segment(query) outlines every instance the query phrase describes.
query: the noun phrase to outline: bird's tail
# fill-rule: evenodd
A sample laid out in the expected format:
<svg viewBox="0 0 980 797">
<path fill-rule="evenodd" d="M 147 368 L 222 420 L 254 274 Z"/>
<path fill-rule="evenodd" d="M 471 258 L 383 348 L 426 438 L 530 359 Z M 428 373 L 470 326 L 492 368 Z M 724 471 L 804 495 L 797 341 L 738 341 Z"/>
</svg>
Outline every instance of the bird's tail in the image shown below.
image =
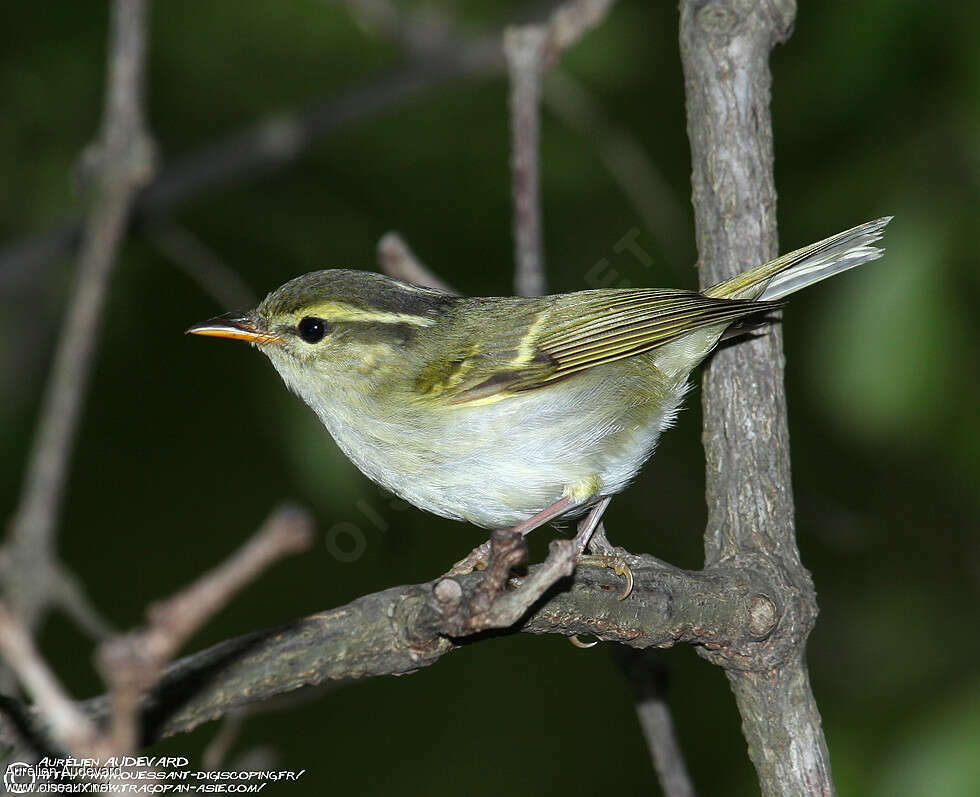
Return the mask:
<svg viewBox="0 0 980 797">
<path fill-rule="evenodd" d="M 881 257 L 885 250 L 870 245 L 882 238 L 884 227 L 892 220 L 890 216 L 863 224 L 753 268 L 703 291 L 703 295 L 718 298 L 764 300 L 778 300 L 803 288 L 871 260 Z"/>
</svg>

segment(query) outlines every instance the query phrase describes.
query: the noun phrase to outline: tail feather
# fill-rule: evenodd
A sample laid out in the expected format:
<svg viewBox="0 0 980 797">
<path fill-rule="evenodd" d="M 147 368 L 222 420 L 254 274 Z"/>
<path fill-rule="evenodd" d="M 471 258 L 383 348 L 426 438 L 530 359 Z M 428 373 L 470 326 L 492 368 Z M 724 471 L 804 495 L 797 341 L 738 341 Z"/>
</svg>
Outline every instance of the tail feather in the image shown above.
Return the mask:
<svg viewBox="0 0 980 797">
<path fill-rule="evenodd" d="M 710 297 L 735 299 L 776 300 L 836 274 L 882 256 L 884 250 L 871 245 L 883 236 L 884 228 L 893 217 L 884 217 L 858 226 L 749 270 L 705 290 L 703 294 Z"/>
</svg>

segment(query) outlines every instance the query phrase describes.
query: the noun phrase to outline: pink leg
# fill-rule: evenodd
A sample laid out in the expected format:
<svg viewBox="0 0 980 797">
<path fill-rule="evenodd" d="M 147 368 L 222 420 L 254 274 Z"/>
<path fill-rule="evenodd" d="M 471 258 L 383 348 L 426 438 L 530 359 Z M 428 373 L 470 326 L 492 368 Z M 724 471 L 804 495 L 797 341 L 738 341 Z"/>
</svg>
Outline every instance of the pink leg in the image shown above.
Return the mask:
<svg viewBox="0 0 980 797">
<path fill-rule="evenodd" d="M 574 503 L 571 498 L 565 497 L 539 512 L 527 520 L 513 527 L 512 531 L 520 533 L 525 536 L 531 531 L 543 525 L 553 519 L 559 516 L 572 507 Z"/>
<path fill-rule="evenodd" d="M 582 555 L 590 539 L 601 521 L 602 516 L 610 501 L 610 497 L 604 497 L 592 508 L 587 516 L 581 521 L 574 541 L 577 551 L 578 564 L 609 568 L 619 575 L 626 578 L 626 586 L 618 598 L 623 601 L 631 594 L 633 587 L 633 574 L 625 560 L 618 556 L 612 555 L 602 555 L 598 556 Z"/>
<path fill-rule="evenodd" d="M 527 520 L 515 526 L 511 530 L 525 535 L 564 513 L 574 505 L 574 501 L 570 498 L 566 497 L 559 500 L 537 513 Z M 465 558 L 454 564 L 446 576 L 462 575 L 471 572 L 481 564 L 485 565 L 490 549 L 490 544 L 489 540 L 476 548 Z M 609 499 L 604 499 L 607 504 Z"/>
<path fill-rule="evenodd" d="M 576 546 L 577 553 L 581 555 L 595 530 L 599 524 L 606 509 L 612 498 L 607 496 L 600 499 L 593 507 L 582 521 L 580 521 L 577 534 L 573 541 Z"/>
</svg>

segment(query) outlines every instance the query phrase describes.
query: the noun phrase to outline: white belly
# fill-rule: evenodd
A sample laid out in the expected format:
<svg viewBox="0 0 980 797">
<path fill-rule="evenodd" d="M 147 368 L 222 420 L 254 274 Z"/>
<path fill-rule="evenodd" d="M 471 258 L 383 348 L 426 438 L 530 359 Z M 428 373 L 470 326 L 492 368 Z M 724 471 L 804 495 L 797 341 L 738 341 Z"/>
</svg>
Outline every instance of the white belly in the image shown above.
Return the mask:
<svg viewBox="0 0 980 797">
<path fill-rule="evenodd" d="M 504 528 L 517 524 L 560 499 L 571 484 L 593 483 L 596 497 L 618 493 L 626 487 L 655 448 L 660 432 L 670 425 L 685 391 L 684 381 L 670 380 L 640 356 L 630 368 L 597 367 L 554 386 L 478 406 L 419 408 L 399 419 L 371 417 L 370 411 L 361 413 L 356 422 L 344 422 L 327 407 L 319 414 L 342 450 L 367 476 L 414 505 L 439 515 L 468 522 L 487 528 Z"/>
</svg>

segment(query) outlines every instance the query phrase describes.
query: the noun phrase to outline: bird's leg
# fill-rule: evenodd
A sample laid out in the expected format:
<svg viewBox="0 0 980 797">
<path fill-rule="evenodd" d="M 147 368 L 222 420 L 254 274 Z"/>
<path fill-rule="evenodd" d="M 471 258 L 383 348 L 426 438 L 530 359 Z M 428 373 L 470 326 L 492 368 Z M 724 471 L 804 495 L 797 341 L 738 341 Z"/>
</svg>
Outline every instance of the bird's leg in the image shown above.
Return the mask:
<svg viewBox="0 0 980 797">
<path fill-rule="evenodd" d="M 612 553 L 612 547 L 606 538 L 601 522 L 602 517 L 612 498 L 603 496 L 579 523 L 576 536 L 573 540 L 577 555 L 577 564 L 611 569 L 627 581 L 619 600 L 624 600 L 631 594 L 633 587 L 633 573 L 623 557 Z M 524 535 L 561 515 L 575 504 L 573 499 L 565 497 L 512 528 L 512 532 Z M 455 564 L 445 575 L 450 576 L 463 575 L 486 567 L 490 550 L 490 540 L 473 550 L 469 555 Z M 584 551 L 595 533 L 601 535 L 592 550 L 604 551 L 599 555 L 585 555 Z"/>
<path fill-rule="evenodd" d="M 574 500 L 568 497 L 564 497 L 511 529 L 512 533 L 518 533 L 525 535 L 537 528 L 562 514 L 574 505 Z M 455 564 L 444 576 L 448 577 L 467 574 L 476 569 L 483 569 L 486 565 L 490 550 L 490 542 L 489 540 L 476 548 L 466 557 Z"/>
<path fill-rule="evenodd" d="M 613 555 L 616 550 L 606 535 L 604 524 L 600 522 L 588 543 L 587 548 L 589 553 L 597 555 Z"/>
<path fill-rule="evenodd" d="M 585 548 L 600 522 L 603 515 L 611 500 L 611 497 L 606 496 L 601 498 L 591 509 L 587 515 L 579 522 L 577 535 L 573 540 L 578 555 L 581 556 Z"/>
<path fill-rule="evenodd" d="M 575 540 L 580 546 L 577 564 L 612 569 L 616 574 L 625 578 L 626 584 L 618 599 L 624 600 L 631 594 L 634 582 L 632 571 L 624 558 L 617 555 L 606 537 L 601 518 L 609 502 L 610 498 L 605 498 L 598 503 L 581 523 Z M 583 553 L 587 544 L 593 553 L 587 555 Z"/>
</svg>

